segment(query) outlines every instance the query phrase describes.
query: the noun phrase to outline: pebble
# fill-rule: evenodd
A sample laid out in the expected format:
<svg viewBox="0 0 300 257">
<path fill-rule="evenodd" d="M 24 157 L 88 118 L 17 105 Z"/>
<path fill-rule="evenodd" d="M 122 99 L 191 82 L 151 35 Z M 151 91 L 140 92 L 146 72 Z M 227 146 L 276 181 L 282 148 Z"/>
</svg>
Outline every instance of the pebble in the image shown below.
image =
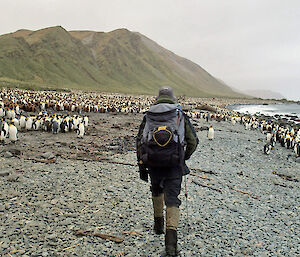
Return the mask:
<svg viewBox="0 0 300 257">
<path fill-rule="evenodd" d="M 18 182 L 20 179 L 20 175 L 13 173 L 9 173 L 11 174 L 7 177 L 7 181 L 10 182 Z"/>
<path fill-rule="evenodd" d="M 13 156 L 13 154 L 11 152 L 7 151 L 5 153 L 4 151 L 3 157 L 8 158 L 14 157 Z"/>
<path fill-rule="evenodd" d="M 153 233 L 153 213 L 149 184 L 139 180 L 135 167 L 103 162 L 92 162 L 60 159 L 54 164 L 35 163 L 27 160 L 18 162 L 17 158 L 1 158 L 1 166 L 6 168 L 0 172 L 14 173 L 17 167 L 22 173 L 18 183 L 7 183 L 9 174 L 0 179 L 0 233 L 2 237 L 0 244 L 0 256 L 5 256 L 10 249 L 25 249 L 24 256 L 115 256 L 124 252 L 123 256 L 160 256 L 164 249 L 164 236 L 158 236 Z M 208 178 L 206 179 L 191 175 L 187 177 L 188 202 L 184 199 L 184 182 L 180 196 L 182 202 L 180 223 L 178 231 L 179 244 L 182 256 L 298 256 L 300 251 L 298 243 L 299 235 L 299 182 L 287 181 L 271 172 L 275 171 L 299 179 L 300 164 L 290 157 L 288 166 L 286 156 L 292 152 L 277 145 L 269 156 L 263 155 L 263 143 L 256 140 L 261 137 L 260 131 L 245 131 L 241 124 L 236 124 L 233 132 L 231 123 L 210 121 L 215 129 L 215 140 L 207 141 L 207 130 L 198 131 L 200 143 L 196 152 L 187 163 L 190 168 L 198 168 L 205 171 L 213 171 L 214 175 L 192 171 L 197 175 Z M 77 237 L 74 233 L 78 229 L 124 237 L 124 242 L 120 244 L 92 236 Z M 109 157 L 118 161 L 128 163 L 136 163 L 136 154 L 132 151 L 127 153 Z M 143 235 L 124 235 L 123 231 L 136 231 Z M 47 151 L 42 158 L 56 157 L 52 152 Z M 203 128 L 209 125 L 204 121 L 198 121 L 198 127 Z M 203 188 L 193 183 L 193 181 L 209 186 Z M 64 253 L 59 251 L 68 247 L 72 247 Z M 209 188 L 219 188 L 222 193 Z M 285 187 L 273 184 L 287 185 Z"/>
<path fill-rule="evenodd" d="M 50 159 L 56 158 L 55 157 L 55 155 L 51 152 L 47 152 L 43 154 L 42 153 L 41 157 L 49 160 Z"/>
</svg>

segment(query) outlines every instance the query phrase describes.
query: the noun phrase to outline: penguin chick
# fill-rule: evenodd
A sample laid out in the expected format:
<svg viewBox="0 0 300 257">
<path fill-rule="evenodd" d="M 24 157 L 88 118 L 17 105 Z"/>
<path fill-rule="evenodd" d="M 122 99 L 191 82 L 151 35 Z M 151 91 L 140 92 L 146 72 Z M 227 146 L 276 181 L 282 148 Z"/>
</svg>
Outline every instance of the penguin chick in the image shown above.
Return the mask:
<svg viewBox="0 0 300 257">
<path fill-rule="evenodd" d="M 53 134 L 57 134 L 58 132 L 58 130 L 59 126 L 57 121 L 55 119 L 52 124 L 52 130 Z"/>
</svg>

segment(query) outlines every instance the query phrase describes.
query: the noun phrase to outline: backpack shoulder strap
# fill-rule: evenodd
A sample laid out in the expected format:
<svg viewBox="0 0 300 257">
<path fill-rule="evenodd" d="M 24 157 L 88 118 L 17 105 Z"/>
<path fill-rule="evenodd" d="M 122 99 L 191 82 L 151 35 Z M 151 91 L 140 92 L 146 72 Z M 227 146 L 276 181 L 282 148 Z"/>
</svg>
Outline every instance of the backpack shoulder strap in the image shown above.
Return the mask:
<svg viewBox="0 0 300 257">
<path fill-rule="evenodd" d="M 185 121 L 187 125 L 191 130 L 194 137 L 195 137 L 198 145 L 199 141 L 199 140 L 193 125 L 191 123 L 189 118 L 186 114 L 186 113 L 183 112 L 183 116 Z"/>
<path fill-rule="evenodd" d="M 137 159 L 139 160 L 140 158 L 140 151 L 141 141 L 143 136 L 143 132 L 146 124 L 146 115 L 144 115 L 142 123 L 140 125 L 138 133 L 136 140 Z"/>
</svg>

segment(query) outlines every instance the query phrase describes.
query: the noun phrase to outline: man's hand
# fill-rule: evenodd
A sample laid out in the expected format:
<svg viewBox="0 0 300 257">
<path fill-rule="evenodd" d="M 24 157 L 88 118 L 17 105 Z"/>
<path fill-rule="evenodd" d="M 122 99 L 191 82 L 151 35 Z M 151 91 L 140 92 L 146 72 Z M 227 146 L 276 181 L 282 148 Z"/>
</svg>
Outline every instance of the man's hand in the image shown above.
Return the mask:
<svg viewBox="0 0 300 257">
<path fill-rule="evenodd" d="M 148 182 L 148 173 L 146 167 L 142 164 L 138 164 L 139 168 L 140 179 L 146 182 Z"/>
<path fill-rule="evenodd" d="M 185 160 L 189 160 L 191 156 L 192 155 L 189 155 L 185 154 L 184 159 Z"/>
</svg>

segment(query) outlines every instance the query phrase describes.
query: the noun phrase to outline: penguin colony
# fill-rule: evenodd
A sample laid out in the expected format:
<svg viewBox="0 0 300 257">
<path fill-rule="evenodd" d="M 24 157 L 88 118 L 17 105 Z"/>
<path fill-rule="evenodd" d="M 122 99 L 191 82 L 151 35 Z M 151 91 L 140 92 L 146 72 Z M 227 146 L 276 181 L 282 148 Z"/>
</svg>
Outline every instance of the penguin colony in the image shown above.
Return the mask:
<svg viewBox="0 0 300 257">
<path fill-rule="evenodd" d="M 19 115 L 19 120 L 16 116 L 12 119 L 9 115 L 5 115 L 5 111 L 1 113 L 0 126 L 0 141 L 4 141 L 7 137 L 11 142 L 16 142 L 18 138 L 17 136 L 18 130 L 24 132 L 32 130 L 36 131 L 40 130 L 41 131 L 52 132 L 53 134 L 70 132 L 75 131 L 78 137 L 82 138 L 84 135 L 85 129 L 88 125 L 88 116 L 71 115 L 49 114 L 45 111 L 41 111 L 37 116 L 31 115 L 27 117 L 23 115 Z"/>
<path fill-rule="evenodd" d="M 46 91 L 32 91 L 16 89 L 8 89 L 2 88 L 0 92 L 0 142 L 4 142 L 5 138 L 9 138 L 13 142 L 17 141 L 18 130 L 26 131 L 33 130 L 42 130 L 56 134 L 60 132 L 63 133 L 73 131 L 77 132 L 77 136 L 80 138 L 84 137 L 85 129 L 88 125 L 88 115 L 81 116 L 81 112 L 92 112 L 105 113 L 109 112 L 136 113 L 145 112 L 150 104 L 154 100 L 150 97 L 142 97 L 124 96 L 117 94 L 109 94 L 83 93 L 73 93 Z M 78 114 L 70 115 L 48 114 L 46 110 L 57 111 L 65 111 Z M 38 115 L 25 115 L 25 113 L 38 113 Z"/>
<path fill-rule="evenodd" d="M 79 114 L 82 112 L 95 112 L 104 113 L 111 112 L 134 113 L 144 113 L 153 101 L 154 97 L 146 96 L 142 97 L 134 96 L 126 96 L 118 94 L 81 93 L 69 92 L 37 91 L 32 91 L 16 89 L 7 89 L 3 88 L 0 92 L 0 104 L 2 101 L 2 111 L 0 108 L 0 118 L 1 116 L 1 112 L 7 111 L 7 115 L 14 115 L 10 113 L 20 114 L 20 110 L 27 112 L 33 112 L 44 111 L 50 109 L 56 111 L 64 111 L 75 112 Z M 4 106 L 6 110 L 3 110 Z"/>
<path fill-rule="evenodd" d="M 78 137 L 83 137 L 85 128 L 88 124 L 88 116 L 80 116 L 82 112 L 88 113 L 90 112 L 107 113 L 111 112 L 128 113 L 144 113 L 149 107 L 154 102 L 155 98 L 150 96 L 130 96 L 118 94 L 111 94 L 64 92 L 42 91 L 32 91 L 16 89 L 8 89 L 2 88 L 0 92 L 0 141 L 8 137 L 12 141 L 16 141 L 18 129 L 25 130 L 42 130 L 54 133 L 63 133 L 73 131 L 77 132 Z M 200 103 L 196 101 L 188 103 L 193 106 L 191 110 L 187 111 L 188 116 L 193 119 L 203 119 L 207 121 L 213 120 L 220 121 L 227 121 L 233 124 L 243 124 L 246 130 L 259 130 L 266 135 L 266 143 L 264 146 L 264 152 L 268 155 L 277 143 L 288 149 L 292 149 L 298 158 L 300 155 L 300 125 L 292 122 L 284 122 L 277 117 L 269 117 L 245 115 L 216 106 L 212 106 L 216 111 L 216 113 L 200 110 Z M 77 115 L 48 114 L 47 110 L 75 112 Z M 214 135 L 213 128 L 211 128 L 208 134 L 209 139 L 213 139 Z M 25 116 L 23 112 L 40 113 L 35 116 Z"/>
<path fill-rule="evenodd" d="M 294 151 L 297 157 L 300 157 L 300 124 L 293 123 L 293 124 L 280 121 L 275 118 L 271 119 L 268 116 L 267 118 L 248 115 L 243 115 L 239 113 L 233 111 L 229 112 L 225 109 L 218 108 L 217 114 L 212 114 L 207 112 L 203 112 L 189 111 L 188 116 L 194 119 L 198 118 L 207 120 L 207 122 L 211 120 L 222 121 L 228 121 L 232 123 L 232 125 L 238 124 L 242 124 L 246 130 L 259 130 L 266 135 L 266 139 L 264 147 L 264 153 L 268 155 L 275 146 L 276 144 L 280 144 L 281 146 Z M 213 139 L 214 135 L 212 125 L 208 131 L 208 139 Z"/>
</svg>

